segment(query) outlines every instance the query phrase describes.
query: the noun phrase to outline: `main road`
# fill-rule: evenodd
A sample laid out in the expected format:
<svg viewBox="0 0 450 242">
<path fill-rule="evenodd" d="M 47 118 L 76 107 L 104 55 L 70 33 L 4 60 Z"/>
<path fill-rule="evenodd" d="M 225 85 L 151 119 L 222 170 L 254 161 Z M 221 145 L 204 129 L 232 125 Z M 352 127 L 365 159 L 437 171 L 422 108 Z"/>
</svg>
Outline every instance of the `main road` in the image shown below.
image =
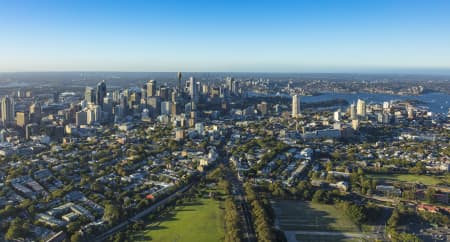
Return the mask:
<svg viewBox="0 0 450 242">
<path fill-rule="evenodd" d="M 179 196 L 184 192 L 189 189 L 192 185 L 192 183 L 187 185 L 186 185 L 167 197 L 149 207 L 130 218 L 129 218 L 108 230 L 103 233 L 95 238 L 94 241 L 103 241 L 109 237 L 110 236 L 123 229 L 128 225 L 138 220 L 154 211 L 161 206 L 166 204 L 170 202 L 175 198 Z"/>
</svg>

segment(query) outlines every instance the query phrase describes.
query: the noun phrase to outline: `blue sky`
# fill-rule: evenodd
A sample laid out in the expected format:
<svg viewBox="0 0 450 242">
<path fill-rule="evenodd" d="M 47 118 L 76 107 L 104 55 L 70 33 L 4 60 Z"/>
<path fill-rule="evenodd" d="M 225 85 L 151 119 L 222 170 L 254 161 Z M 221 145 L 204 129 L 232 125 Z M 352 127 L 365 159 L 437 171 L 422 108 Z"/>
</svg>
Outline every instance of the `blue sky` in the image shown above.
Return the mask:
<svg viewBox="0 0 450 242">
<path fill-rule="evenodd" d="M 343 0 L 317 1 L 292 1 L 288 0 L 270 1 L 259 0 L 235 1 L 231 0 L 179 1 L 172 0 L 124 1 L 29 0 L 0 0 L 0 71 L 211 71 L 320 72 L 358 72 L 412 70 L 450 69 L 450 1 L 374 0 L 347 1 Z"/>
</svg>

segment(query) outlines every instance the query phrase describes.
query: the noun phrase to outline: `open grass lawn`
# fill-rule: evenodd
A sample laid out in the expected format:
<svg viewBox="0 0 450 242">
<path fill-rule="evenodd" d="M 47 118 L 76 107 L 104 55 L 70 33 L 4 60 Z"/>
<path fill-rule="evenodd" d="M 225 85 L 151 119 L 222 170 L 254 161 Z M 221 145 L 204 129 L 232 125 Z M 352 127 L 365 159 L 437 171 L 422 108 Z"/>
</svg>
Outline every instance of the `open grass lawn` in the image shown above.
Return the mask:
<svg viewBox="0 0 450 242">
<path fill-rule="evenodd" d="M 426 175 L 404 174 L 380 175 L 376 174 L 372 174 L 368 176 L 378 179 L 382 179 L 387 180 L 404 182 L 417 183 L 421 183 L 427 185 L 436 185 L 440 183 L 445 183 L 449 184 L 450 182 L 450 176 L 444 176 Z"/>
<path fill-rule="evenodd" d="M 181 242 L 208 242 L 223 241 L 224 237 L 224 222 L 223 218 L 224 212 L 220 205 L 221 202 L 208 198 L 200 198 L 193 201 L 176 207 L 176 209 L 163 216 L 156 221 L 153 221 L 147 225 L 145 230 L 140 232 L 133 237 L 133 241 L 153 241 L 170 242 L 174 241 Z"/>
<path fill-rule="evenodd" d="M 276 201 L 273 205 L 281 230 L 304 231 L 308 230 L 315 231 L 331 231 L 354 232 L 359 232 L 358 227 L 351 222 L 343 212 L 332 205 L 316 204 L 310 202 L 296 201 Z"/>
</svg>

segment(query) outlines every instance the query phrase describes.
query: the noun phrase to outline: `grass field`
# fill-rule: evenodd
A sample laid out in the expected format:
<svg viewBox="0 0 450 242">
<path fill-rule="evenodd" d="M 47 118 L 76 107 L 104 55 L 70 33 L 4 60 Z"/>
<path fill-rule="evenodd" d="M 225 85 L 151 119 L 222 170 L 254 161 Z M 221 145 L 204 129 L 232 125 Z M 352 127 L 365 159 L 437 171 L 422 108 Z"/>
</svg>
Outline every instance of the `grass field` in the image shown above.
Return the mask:
<svg viewBox="0 0 450 242">
<path fill-rule="evenodd" d="M 170 242 L 174 241 L 181 242 L 208 242 L 223 241 L 224 237 L 224 232 L 223 209 L 220 208 L 220 201 L 208 198 L 200 198 L 193 201 L 176 207 L 176 209 L 163 216 L 159 219 L 147 225 L 145 230 L 138 233 L 133 237 L 133 241 L 159 241 Z"/>
<path fill-rule="evenodd" d="M 352 232 L 359 232 L 358 227 L 351 222 L 343 212 L 332 205 L 316 204 L 308 202 L 296 201 L 277 201 L 273 206 L 281 230 L 304 231 L 310 230 L 313 231 L 329 231 Z"/>
<path fill-rule="evenodd" d="M 426 175 L 404 174 L 397 174 L 387 175 L 389 174 L 383 175 L 373 174 L 368 176 L 377 179 L 382 179 L 387 180 L 404 182 L 417 183 L 421 183 L 427 185 L 436 185 L 440 183 L 445 183 L 449 184 L 450 182 L 450 176 L 440 176 Z"/>
</svg>

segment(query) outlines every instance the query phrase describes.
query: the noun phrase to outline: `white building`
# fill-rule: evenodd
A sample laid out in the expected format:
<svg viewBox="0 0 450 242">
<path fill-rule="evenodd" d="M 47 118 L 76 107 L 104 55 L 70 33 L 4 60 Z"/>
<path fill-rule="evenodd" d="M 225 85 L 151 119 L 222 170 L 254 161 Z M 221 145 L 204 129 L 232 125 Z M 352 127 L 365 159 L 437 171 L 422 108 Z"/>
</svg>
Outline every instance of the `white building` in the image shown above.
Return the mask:
<svg viewBox="0 0 450 242">
<path fill-rule="evenodd" d="M 300 97 L 298 95 L 294 95 L 292 98 L 292 117 L 295 118 L 300 116 L 301 112 L 301 108 Z"/>
</svg>

